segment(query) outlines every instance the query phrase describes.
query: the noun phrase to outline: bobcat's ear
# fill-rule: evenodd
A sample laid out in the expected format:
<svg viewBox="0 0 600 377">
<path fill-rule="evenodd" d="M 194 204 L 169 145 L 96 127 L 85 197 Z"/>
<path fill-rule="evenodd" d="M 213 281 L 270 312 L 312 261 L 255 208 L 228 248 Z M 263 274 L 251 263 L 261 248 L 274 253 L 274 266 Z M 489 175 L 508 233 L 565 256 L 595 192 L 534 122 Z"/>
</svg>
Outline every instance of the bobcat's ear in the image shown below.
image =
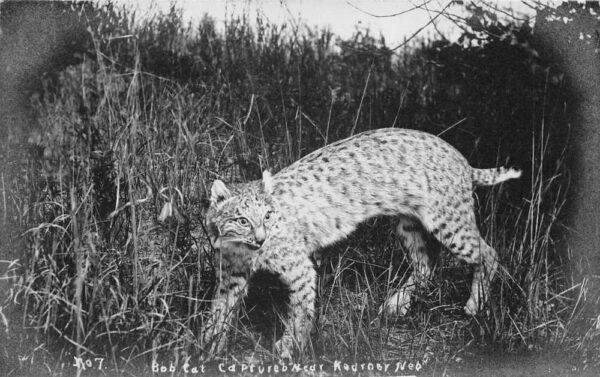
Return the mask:
<svg viewBox="0 0 600 377">
<path fill-rule="evenodd" d="M 211 187 L 211 195 L 210 199 L 211 205 L 215 205 L 231 197 L 232 196 L 231 192 L 225 185 L 222 181 L 217 179 L 213 183 Z"/>
<path fill-rule="evenodd" d="M 272 194 L 273 190 L 273 179 L 271 174 L 268 170 L 264 170 L 263 175 L 262 186 L 264 193 L 270 196 Z"/>
</svg>

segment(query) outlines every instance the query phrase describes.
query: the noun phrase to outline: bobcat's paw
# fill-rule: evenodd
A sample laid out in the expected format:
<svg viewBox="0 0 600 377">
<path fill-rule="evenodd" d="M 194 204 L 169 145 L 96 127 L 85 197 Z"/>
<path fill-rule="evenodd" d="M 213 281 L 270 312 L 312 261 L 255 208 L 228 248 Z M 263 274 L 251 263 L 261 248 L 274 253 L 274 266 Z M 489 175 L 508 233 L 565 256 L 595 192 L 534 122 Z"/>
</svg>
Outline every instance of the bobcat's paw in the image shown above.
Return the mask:
<svg viewBox="0 0 600 377">
<path fill-rule="evenodd" d="M 289 336 L 284 335 L 282 338 L 275 343 L 275 349 L 277 354 L 280 359 L 285 359 L 292 360 L 293 343 L 293 339 Z"/>
<path fill-rule="evenodd" d="M 402 288 L 387 299 L 381 306 L 379 310 L 380 315 L 384 313 L 389 316 L 404 316 L 408 311 L 410 307 L 411 301 L 411 295 L 406 289 Z"/>
<path fill-rule="evenodd" d="M 472 316 L 476 315 L 479 311 L 480 307 L 479 306 L 478 300 L 475 300 L 472 296 L 467 302 L 464 308 L 465 313 Z"/>
</svg>

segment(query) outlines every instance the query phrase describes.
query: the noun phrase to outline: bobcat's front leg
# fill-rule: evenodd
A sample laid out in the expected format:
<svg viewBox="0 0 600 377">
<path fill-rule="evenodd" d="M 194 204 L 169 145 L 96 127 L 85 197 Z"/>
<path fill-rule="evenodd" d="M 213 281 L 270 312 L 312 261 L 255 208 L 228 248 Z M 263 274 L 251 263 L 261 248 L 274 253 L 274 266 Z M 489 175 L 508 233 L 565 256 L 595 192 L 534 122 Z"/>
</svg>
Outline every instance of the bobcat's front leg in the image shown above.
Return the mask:
<svg viewBox="0 0 600 377">
<path fill-rule="evenodd" d="M 290 299 L 288 317 L 285 330 L 281 339 L 276 342 L 275 347 L 277 352 L 281 358 L 291 358 L 294 348 L 303 349 L 309 337 L 315 315 L 316 283 L 316 272 L 312 262 L 306 254 L 296 251 L 288 251 L 288 253 L 280 253 L 278 258 L 273 258 L 269 260 L 270 267 L 275 271 L 279 272 L 282 282 L 287 285 L 290 291 Z"/>
<path fill-rule="evenodd" d="M 221 257 L 217 259 L 218 269 L 218 285 L 208 318 L 205 324 L 202 339 L 202 345 L 207 352 L 207 360 L 221 353 L 225 347 L 227 338 L 227 333 L 240 301 L 247 294 L 248 286 L 248 277 L 250 273 L 248 267 L 247 258 L 242 258 L 234 252 L 218 254 Z"/>
</svg>

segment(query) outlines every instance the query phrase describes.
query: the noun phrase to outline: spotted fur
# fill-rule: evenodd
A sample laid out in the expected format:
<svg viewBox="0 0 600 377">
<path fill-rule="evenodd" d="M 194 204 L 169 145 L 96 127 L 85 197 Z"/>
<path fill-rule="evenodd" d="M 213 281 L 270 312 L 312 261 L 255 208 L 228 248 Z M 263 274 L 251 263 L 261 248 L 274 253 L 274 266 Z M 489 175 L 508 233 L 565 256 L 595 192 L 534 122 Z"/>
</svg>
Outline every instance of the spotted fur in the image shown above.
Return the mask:
<svg viewBox="0 0 600 377">
<path fill-rule="evenodd" d="M 212 243 L 219 249 L 223 267 L 220 284 L 204 339 L 208 342 L 225 330 L 230 318 L 219 313 L 226 307 L 231 309 L 246 292 L 245 286 L 250 273 L 262 269 L 278 273 L 291 290 L 289 324 L 277 347 L 283 356 L 289 355 L 294 346 L 302 347 L 310 330 L 314 314 L 316 277 L 310 257 L 314 252 L 344 238 L 366 219 L 381 215 L 396 216 L 400 219 L 397 232 L 409 252 L 414 268 L 407 282 L 382 305 L 381 312 L 406 314 L 414 288 L 431 275 L 423 230 L 433 235 L 455 256 L 474 266 L 471 295 L 465 307 L 466 314 L 475 314 L 488 294 L 489 285 L 497 268 L 497 254 L 480 235 L 475 221 L 473 191 L 474 186 L 496 184 L 521 175 L 519 171 L 504 168 L 474 169 L 457 150 L 436 136 L 413 130 L 390 128 L 365 132 L 326 146 L 306 156 L 273 176 L 265 172 L 262 183 L 252 182 L 233 194 L 219 179 L 213 183 L 211 206 L 205 216 Z M 226 225 L 244 216 L 249 226 L 243 228 Z M 213 342 L 211 351 L 218 352 L 222 348 L 224 336 L 217 342 Z"/>
</svg>

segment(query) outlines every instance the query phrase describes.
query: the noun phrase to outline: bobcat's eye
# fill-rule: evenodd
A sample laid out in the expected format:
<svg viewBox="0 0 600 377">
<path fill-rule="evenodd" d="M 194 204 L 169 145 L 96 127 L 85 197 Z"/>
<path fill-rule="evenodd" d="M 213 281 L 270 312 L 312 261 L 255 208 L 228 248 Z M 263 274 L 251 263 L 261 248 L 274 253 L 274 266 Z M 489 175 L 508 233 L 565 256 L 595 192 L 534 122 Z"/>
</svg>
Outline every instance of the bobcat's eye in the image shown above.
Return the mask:
<svg viewBox="0 0 600 377">
<path fill-rule="evenodd" d="M 270 219 L 273 211 L 269 210 L 265 215 L 265 219 L 268 220 Z"/>
<path fill-rule="evenodd" d="M 239 225 L 244 226 L 250 225 L 249 224 L 249 223 L 248 219 L 244 218 L 245 217 L 241 217 L 235 220 L 237 221 Z"/>
</svg>

